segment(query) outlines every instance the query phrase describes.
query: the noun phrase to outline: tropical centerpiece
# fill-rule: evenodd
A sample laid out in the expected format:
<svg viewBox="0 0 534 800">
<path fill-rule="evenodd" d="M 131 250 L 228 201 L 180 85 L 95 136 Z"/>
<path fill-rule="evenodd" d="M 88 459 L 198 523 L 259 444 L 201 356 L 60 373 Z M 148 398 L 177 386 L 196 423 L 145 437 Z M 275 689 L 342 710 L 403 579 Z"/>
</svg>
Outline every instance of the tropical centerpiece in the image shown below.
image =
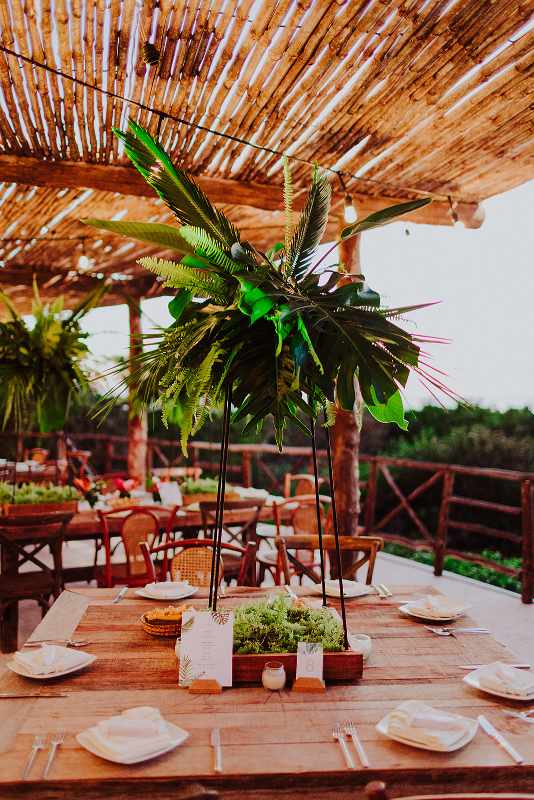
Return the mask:
<svg viewBox="0 0 534 800">
<path fill-rule="evenodd" d="M 218 493 L 221 506 L 224 501 L 230 415 L 244 423 L 244 429 L 261 428 L 267 415 L 273 416 L 276 441 L 281 449 L 286 425 L 292 423 L 313 437 L 314 423 L 323 411 L 328 425 L 333 422 L 337 408 L 354 410 L 356 381 L 371 415 L 406 428 L 401 392 L 412 370 L 433 387 L 445 389 L 421 355 L 420 345 L 424 338 L 404 330 L 397 322 L 402 315 L 420 306 L 385 308 L 378 293 L 368 287 L 362 274 L 344 282 L 343 264 L 321 269 L 325 256 L 317 260 L 316 252 L 326 230 L 331 191 L 327 175 L 315 167 L 304 208 L 294 225 L 292 204 L 293 188 L 288 162 L 284 161 L 285 239 L 264 253 L 244 238 L 234 224 L 210 201 L 189 174 L 174 164 L 155 138 L 132 120 L 127 132 L 115 131 L 135 167 L 176 216 L 180 227 L 131 221 L 85 220 L 88 224 L 177 252 L 177 260 L 149 257 L 139 261 L 176 294 L 168 306 L 174 321 L 165 331 L 151 335 L 151 348 L 137 357 L 130 379 L 142 404 L 159 403 L 165 422 L 170 407 L 180 406 L 182 448 L 186 454 L 189 435 L 197 432 L 213 408 L 224 401 L 223 438 Z M 341 241 L 382 225 L 431 201 L 425 198 L 389 207 L 343 229 Z M 324 676 L 336 679 L 361 674 L 361 657 L 354 653 L 327 653 Z M 266 655 L 256 652 L 234 656 L 234 678 L 257 679 L 258 664 Z M 219 560 L 214 554 L 209 606 L 216 612 Z M 280 642 L 289 623 L 281 608 L 274 624 Z M 340 580 L 344 647 L 348 647 L 342 585 Z M 222 521 L 215 539 L 221 548 Z M 342 662 L 334 669 L 331 665 L 338 656 Z M 286 653 L 283 658 L 295 660 L 294 654 Z M 235 658 L 244 660 L 236 670 Z M 334 510 L 334 531 L 339 540 Z"/>
</svg>

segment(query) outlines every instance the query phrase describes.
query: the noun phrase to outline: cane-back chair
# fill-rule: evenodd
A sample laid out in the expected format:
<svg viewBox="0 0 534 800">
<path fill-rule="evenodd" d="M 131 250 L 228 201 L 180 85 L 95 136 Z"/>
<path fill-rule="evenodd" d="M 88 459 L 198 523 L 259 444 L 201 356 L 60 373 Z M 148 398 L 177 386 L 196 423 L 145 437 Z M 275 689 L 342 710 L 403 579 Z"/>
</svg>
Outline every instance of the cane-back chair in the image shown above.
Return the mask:
<svg viewBox="0 0 534 800">
<path fill-rule="evenodd" d="M 157 564 L 162 566 L 159 574 L 163 580 L 169 573 L 172 580 L 186 580 L 194 586 L 210 586 L 214 541 L 206 539 L 184 539 L 176 541 L 168 541 L 151 549 L 146 542 L 140 546 L 145 562 L 147 573 L 150 573 L 152 582 L 157 580 L 157 572 L 154 557 L 159 558 L 162 554 L 162 559 Z M 227 560 L 233 558 L 238 560 L 239 567 L 236 579 L 238 586 L 256 586 L 256 542 L 250 542 L 244 547 L 223 542 L 221 549 L 222 553 L 219 564 L 219 581 L 229 580 L 234 576 L 227 571 Z"/>
<path fill-rule="evenodd" d="M 151 548 L 157 543 L 160 533 L 161 522 L 152 509 L 148 507 L 133 506 L 126 508 L 115 509 L 105 512 L 99 510 L 99 515 L 105 554 L 105 566 L 96 568 L 97 585 L 105 587 L 112 587 L 118 584 L 122 584 L 133 587 L 145 585 L 148 581 L 146 566 L 140 547 L 141 543 L 148 542 Z M 111 537 L 119 535 L 124 551 L 125 561 L 121 563 L 112 562 L 112 556 Z"/>
<path fill-rule="evenodd" d="M 292 574 L 305 575 L 318 584 L 321 580 L 320 571 L 317 570 L 315 563 L 311 563 L 313 556 L 319 549 L 319 536 L 300 535 L 277 537 L 276 542 L 278 554 L 278 572 L 282 574 L 286 583 L 290 583 Z M 339 543 L 342 556 L 350 552 L 354 555 L 349 564 L 342 567 L 342 578 L 356 580 L 358 570 L 367 563 L 366 584 L 371 585 L 377 554 L 383 546 L 383 540 L 378 537 L 364 536 L 359 537 L 345 536 L 339 536 Z M 335 537 L 330 534 L 324 534 L 322 538 L 323 550 L 330 564 L 335 563 L 336 555 Z M 302 553 L 308 553 L 308 557 L 302 560 Z"/>
<path fill-rule="evenodd" d="M 62 573 L 62 546 L 67 526 L 73 516 L 72 512 L 52 512 L 43 514 L 26 514 L 8 515 L 0 517 L 0 545 L 1 551 L 0 590 L 0 638 L 2 652 L 11 652 L 17 648 L 16 611 L 13 617 L 14 625 L 8 619 L 10 610 L 21 600 L 30 599 L 37 601 L 44 616 L 48 608 L 51 597 L 57 598 L 63 586 Z M 50 551 L 52 558 L 52 566 L 42 560 L 41 552 L 46 549 Z M 25 563 L 37 568 L 30 571 L 18 571 Z"/>
</svg>

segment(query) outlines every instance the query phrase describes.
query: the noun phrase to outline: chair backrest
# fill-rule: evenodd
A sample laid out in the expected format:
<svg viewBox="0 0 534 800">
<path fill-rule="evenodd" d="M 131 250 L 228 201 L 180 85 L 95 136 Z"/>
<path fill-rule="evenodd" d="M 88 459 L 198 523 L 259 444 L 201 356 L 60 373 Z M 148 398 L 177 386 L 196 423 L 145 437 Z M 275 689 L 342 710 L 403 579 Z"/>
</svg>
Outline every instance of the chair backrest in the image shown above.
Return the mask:
<svg viewBox="0 0 534 800">
<path fill-rule="evenodd" d="M 291 528 L 294 535 L 318 535 L 318 528 L 317 511 L 315 494 L 307 494 L 286 499 L 282 501 L 273 503 L 273 515 L 278 536 L 282 534 L 282 526 Z M 324 530 L 326 522 L 325 507 L 330 505 L 331 497 L 324 495 L 320 495 L 320 515 L 322 530 Z"/>
<path fill-rule="evenodd" d="M 148 543 L 142 543 L 141 548 L 147 570 L 150 574 L 152 581 L 157 581 L 157 576 L 153 558 L 163 552 L 161 575 L 166 575 L 169 569 L 173 580 L 187 580 L 195 586 L 210 586 L 214 541 L 206 539 L 183 539 L 174 541 L 167 541 L 160 545 L 150 548 Z M 250 542 L 244 547 L 223 542 L 221 549 L 223 553 L 236 554 L 241 556 L 240 568 L 237 580 L 237 586 L 256 586 L 256 554 L 257 546 L 255 542 Z M 224 561 L 222 557 L 219 566 L 220 581 L 224 578 Z"/>
<path fill-rule="evenodd" d="M 381 781 L 373 781 L 365 786 L 365 794 L 368 800 L 534 800 L 534 794 L 518 793 L 504 792 L 506 793 L 463 793 L 422 795 L 391 798 L 386 789 L 386 785 Z"/>
<path fill-rule="evenodd" d="M 106 562 L 106 581 L 110 587 L 112 583 L 112 572 L 109 522 L 114 519 L 119 521 L 120 525 L 119 531 L 124 548 L 126 560 L 127 578 L 137 578 L 146 573 L 146 565 L 140 547 L 141 543 L 148 541 L 151 548 L 160 532 L 160 522 L 153 510 L 139 506 L 127 507 L 106 512 L 99 511 L 100 518 L 103 534 Z"/>
<path fill-rule="evenodd" d="M 284 575 L 285 581 L 289 583 L 291 575 L 291 564 L 316 582 L 320 582 L 320 576 L 310 567 L 299 560 L 299 553 L 303 551 L 314 551 L 319 549 L 319 536 L 299 535 L 280 536 L 276 538 L 279 565 Z M 340 536 L 339 541 L 341 552 L 356 552 L 357 556 L 343 572 L 343 577 L 354 579 L 357 570 L 367 563 L 366 583 L 371 585 L 377 554 L 383 545 L 383 540 L 378 537 L 356 537 Z M 326 534 L 322 536 L 323 550 L 328 551 L 329 559 L 335 558 L 336 543 L 334 535 Z M 294 555 L 291 551 L 295 551 Z"/>
<path fill-rule="evenodd" d="M 265 502 L 264 498 L 249 499 L 226 501 L 223 507 L 223 529 L 229 538 L 231 542 L 239 542 L 245 544 L 251 539 L 255 537 L 257 523 Z M 199 505 L 205 538 L 210 538 L 215 527 L 217 503 L 216 501 L 201 501 Z"/>
<path fill-rule="evenodd" d="M 0 543 L 3 548 L 10 549 L 16 553 L 19 567 L 25 563 L 30 563 L 46 573 L 53 574 L 59 590 L 62 578 L 62 545 L 68 524 L 73 516 L 73 512 L 49 512 L 44 514 L 28 514 L 6 515 L 0 517 Z M 45 547 L 49 548 L 53 558 L 53 570 L 36 556 Z M 27 548 L 27 544 L 34 544 L 35 547 Z"/>
<path fill-rule="evenodd" d="M 295 496 L 313 494 L 315 490 L 315 478 L 314 474 L 304 473 L 294 474 L 290 473 L 286 473 L 284 477 L 284 490 L 283 494 L 286 499 L 293 495 Z M 325 480 L 319 476 L 319 487 Z"/>
</svg>

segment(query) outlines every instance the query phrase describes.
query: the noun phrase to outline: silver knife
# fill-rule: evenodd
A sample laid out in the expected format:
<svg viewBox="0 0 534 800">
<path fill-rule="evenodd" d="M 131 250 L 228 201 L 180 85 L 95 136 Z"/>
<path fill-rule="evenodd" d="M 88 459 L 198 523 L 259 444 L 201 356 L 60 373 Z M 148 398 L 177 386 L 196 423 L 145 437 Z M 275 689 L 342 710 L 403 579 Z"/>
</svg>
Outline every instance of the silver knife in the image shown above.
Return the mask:
<svg viewBox="0 0 534 800">
<path fill-rule="evenodd" d="M 211 732 L 211 745 L 214 750 L 214 771 L 217 773 L 222 773 L 222 754 L 221 747 L 220 732 L 219 728 L 214 728 Z"/>
<path fill-rule="evenodd" d="M 112 602 L 114 604 L 119 603 L 125 596 L 128 590 L 128 589 L 127 585 L 121 589 L 113 599 Z"/>
<path fill-rule="evenodd" d="M 504 749 L 517 764 L 524 764 L 524 758 L 511 744 L 489 721 L 484 715 L 478 715 L 478 721 L 485 733 L 496 741 L 502 749 Z"/>
<path fill-rule="evenodd" d="M 516 669 L 520 669 L 527 670 L 531 669 L 531 665 L 526 663 L 517 663 L 513 664 L 506 664 L 506 666 L 512 667 Z M 487 665 L 479 664 L 472 665 L 465 665 L 459 666 L 459 669 L 471 671 L 483 668 L 483 667 Z"/>
</svg>

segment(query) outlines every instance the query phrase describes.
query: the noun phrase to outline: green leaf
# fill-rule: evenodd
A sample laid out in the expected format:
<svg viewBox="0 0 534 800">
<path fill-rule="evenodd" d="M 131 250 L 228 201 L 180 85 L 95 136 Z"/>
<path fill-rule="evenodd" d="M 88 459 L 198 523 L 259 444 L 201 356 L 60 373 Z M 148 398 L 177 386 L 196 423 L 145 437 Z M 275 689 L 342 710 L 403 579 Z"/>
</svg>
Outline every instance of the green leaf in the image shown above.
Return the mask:
<svg viewBox="0 0 534 800">
<path fill-rule="evenodd" d="M 192 297 L 192 292 L 188 290 L 181 290 L 176 295 L 174 299 L 169 302 L 168 307 L 169 312 L 177 322 L 179 320 L 184 310 L 191 301 Z"/>
<path fill-rule="evenodd" d="M 219 305 L 228 305 L 232 300 L 231 292 L 224 280 L 217 275 L 205 270 L 187 266 L 189 262 L 196 263 L 196 257 L 185 256 L 181 263 L 177 263 L 152 257 L 141 258 L 138 262 L 147 269 L 165 278 L 165 285 L 172 288 L 187 289 L 197 296 L 211 298 Z"/>
<path fill-rule="evenodd" d="M 372 404 L 366 403 L 367 408 L 373 417 L 378 421 L 386 423 L 395 422 L 401 430 L 408 430 L 408 422 L 405 417 L 402 399 L 399 390 L 393 394 L 384 402 L 380 402 L 374 387 L 375 386 L 371 386 L 371 393 L 374 403 Z"/>
<path fill-rule="evenodd" d="M 181 236 L 179 228 L 159 223 L 148 223 L 124 220 L 118 221 L 89 218 L 80 220 L 85 224 L 99 229 L 103 229 L 120 235 L 150 244 L 160 245 L 167 249 L 172 249 L 184 253 L 193 252 L 191 248 Z"/>
<path fill-rule="evenodd" d="M 422 199 L 410 201 L 403 203 L 394 205 L 373 213 L 365 218 L 343 229 L 340 237 L 342 241 L 352 237 L 364 231 L 385 225 L 393 221 L 397 218 L 405 214 L 423 207 L 432 202 L 432 198 L 422 198 Z"/>
<path fill-rule="evenodd" d="M 232 274 L 243 270 L 243 264 L 237 262 L 227 255 L 215 239 L 209 235 L 206 231 L 201 228 L 192 226 L 183 226 L 181 229 L 181 234 L 184 239 L 191 247 L 195 253 L 219 267 L 225 272 Z"/>
<path fill-rule="evenodd" d="M 239 307 L 241 311 L 251 317 L 251 324 L 266 316 L 275 305 L 273 300 L 259 287 L 253 285 L 243 278 L 239 278 L 242 290 L 239 302 Z"/>
</svg>

